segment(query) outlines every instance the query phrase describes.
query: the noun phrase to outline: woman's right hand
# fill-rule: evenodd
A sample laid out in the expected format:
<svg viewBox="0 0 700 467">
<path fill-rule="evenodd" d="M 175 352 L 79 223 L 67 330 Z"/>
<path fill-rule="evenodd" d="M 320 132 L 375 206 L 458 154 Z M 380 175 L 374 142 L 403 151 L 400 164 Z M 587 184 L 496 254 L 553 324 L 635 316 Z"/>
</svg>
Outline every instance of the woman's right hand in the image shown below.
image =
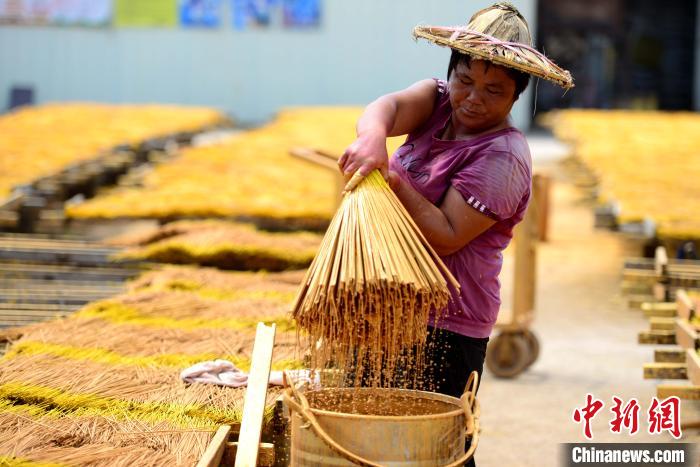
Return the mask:
<svg viewBox="0 0 700 467">
<path fill-rule="evenodd" d="M 417 82 L 404 90 L 385 95 L 375 100 L 366 107 L 357 124 L 358 137 L 345 151 L 339 159 L 338 164 L 346 179 L 354 175 L 359 170 L 358 174 L 348 184 L 345 191 L 349 191 L 374 169 L 379 169 L 386 180 L 388 173 L 388 155 L 386 147 L 386 140 L 388 136 L 397 136 L 411 133 L 428 119 L 432 113 L 438 89 L 437 81 L 430 79 Z"/>
<path fill-rule="evenodd" d="M 374 169 L 379 169 L 385 177 L 386 176 L 388 165 L 388 155 L 386 147 L 386 135 L 380 131 L 375 132 L 365 132 L 358 137 L 345 151 L 339 159 L 338 164 L 340 169 L 346 177 L 351 177 L 358 169 L 363 177 L 367 175 Z"/>
</svg>

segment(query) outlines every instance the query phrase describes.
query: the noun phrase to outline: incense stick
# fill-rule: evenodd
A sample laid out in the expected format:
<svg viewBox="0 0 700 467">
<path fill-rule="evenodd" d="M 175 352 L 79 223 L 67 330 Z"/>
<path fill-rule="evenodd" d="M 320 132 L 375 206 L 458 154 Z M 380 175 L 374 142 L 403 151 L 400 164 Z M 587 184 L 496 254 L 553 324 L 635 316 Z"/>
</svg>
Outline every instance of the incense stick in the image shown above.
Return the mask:
<svg viewBox="0 0 700 467">
<path fill-rule="evenodd" d="M 399 381 L 414 380 L 420 369 L 426 337 L 428 318 L 431 311 L 439 315 L 445 308 L 450 295 L 448 283 L 455 288 L 459 286 L 379 173 L 375 170 L 363 180 L 354 191 L 347 193 L 326 234 L 297 296 L 292 314 L 299 328 L 307 333 L 314 368 L 323 368 L 333 364 L 349 373 L 352 385 L 395 386 Z M 399 373 L 408 371 L 415 373 L 398 380 Z"/>
</svg>

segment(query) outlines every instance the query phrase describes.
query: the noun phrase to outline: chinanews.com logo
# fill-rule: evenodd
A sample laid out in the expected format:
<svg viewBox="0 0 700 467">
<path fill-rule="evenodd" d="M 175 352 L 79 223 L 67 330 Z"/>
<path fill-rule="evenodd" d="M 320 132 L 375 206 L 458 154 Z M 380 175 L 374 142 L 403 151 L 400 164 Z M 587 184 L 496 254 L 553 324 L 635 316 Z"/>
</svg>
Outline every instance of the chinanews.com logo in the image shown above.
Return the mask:
<svg viewBox="0 0 700 467">
<path fill-rule="evenodd" d="M 571 466 L 587 466 L 654 465 L 674 467 L 696 467 L 696 445 L 689 443 L 590 443 L 570 443 L 563 445 L 562 456 L 562 465 Z M 654 396 L 644 408 L 635 397 L 626 401 L 613 395 L 608 425 L 610 432 L 633 435 L 643 429 L 649 434 L 656 435 L 667 433 L 676 439 L 681 438 L 682 434 L 680 419 L 681 403 L 679 398 L 674 396 L 661 400 Z M 604 413 L 605 402 L 587 393 L 584 405 L 575 409 L 572 414 L 572 421 L 581 425 L 584 437 L 589 440 L 593 439 L 591 422 L 595 417 Z"/>
</svg>

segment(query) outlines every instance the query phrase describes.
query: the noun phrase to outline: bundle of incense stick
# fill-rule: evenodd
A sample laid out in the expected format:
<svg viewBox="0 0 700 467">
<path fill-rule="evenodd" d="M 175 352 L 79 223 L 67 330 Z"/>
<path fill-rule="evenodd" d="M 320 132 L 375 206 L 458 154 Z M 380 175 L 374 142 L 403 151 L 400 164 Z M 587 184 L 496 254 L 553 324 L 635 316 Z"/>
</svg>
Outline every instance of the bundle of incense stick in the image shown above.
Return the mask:
<svg viewBox="0 0 700 467">
<path fill-rule="evenodd" d="M 448 283 L 457 291 L 460 286 L 424 237 L 415 223 L 377 170 L 371 173 L 352 191 L 346 194 L 326 233 L 316 257 L 308 270 L 292 312 L 299 328 L 308 334 L 313 368 L 323 368 L 331 365 L 346 371 L 351 377 L 346 379 L 349 383 L 376 386 L 396 386 L 407 380 L 398 373 L 407 372 L 410 380 L 420 371 L 430 310 L 439 312 L 446 307 L 450 294 Z"/>
</svg>

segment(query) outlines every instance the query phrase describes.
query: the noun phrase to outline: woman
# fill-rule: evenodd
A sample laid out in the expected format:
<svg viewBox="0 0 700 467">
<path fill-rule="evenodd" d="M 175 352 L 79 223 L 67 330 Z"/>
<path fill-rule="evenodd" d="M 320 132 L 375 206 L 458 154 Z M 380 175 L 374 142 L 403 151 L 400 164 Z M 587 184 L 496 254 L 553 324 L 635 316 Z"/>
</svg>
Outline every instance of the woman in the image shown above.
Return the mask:
<svg viewBox="0 0 700 467">
<path fill-rule="evenodd" d="M 357 124 L 357 139 L 346 150 L 339 161 L 340 169 L 355 182 L 374 169 L 380 169 L 396 194 L 431 244 L 461 285 L 461 291 L 453 294 L 446 317 L 428 323 L 438 331 L 429 333 L 427 376 L 428 389 L 458 397 L 463 393 L 468 375 L 474 370 L 481 374 L 489 336 L 495 323 L 500 303 L 498 275 L 502 265 L 502 252 L 511 240 L 513 227 L 522 220 L 530 198 L 531 180 L 531 159 L 525 136 L 512 125 L 509 115 L 513 105 L 528 84 L 529 74 L 552 80 L 566 88 L 573 87 L 571 76 L 529 46 L 531 41 L 527 23 L 515 7 L 507 3 L 498 3 L 475 14 L 466 28 L 419 27 L 414 30 L 415 35 L 452 48 L 446 81 L 434 79 L 420 81 L 404 90 L 383 96 L 368 105 Z M 408 134 L 407 140 L 388 161 L 386 137 Z"/>
</svg>

